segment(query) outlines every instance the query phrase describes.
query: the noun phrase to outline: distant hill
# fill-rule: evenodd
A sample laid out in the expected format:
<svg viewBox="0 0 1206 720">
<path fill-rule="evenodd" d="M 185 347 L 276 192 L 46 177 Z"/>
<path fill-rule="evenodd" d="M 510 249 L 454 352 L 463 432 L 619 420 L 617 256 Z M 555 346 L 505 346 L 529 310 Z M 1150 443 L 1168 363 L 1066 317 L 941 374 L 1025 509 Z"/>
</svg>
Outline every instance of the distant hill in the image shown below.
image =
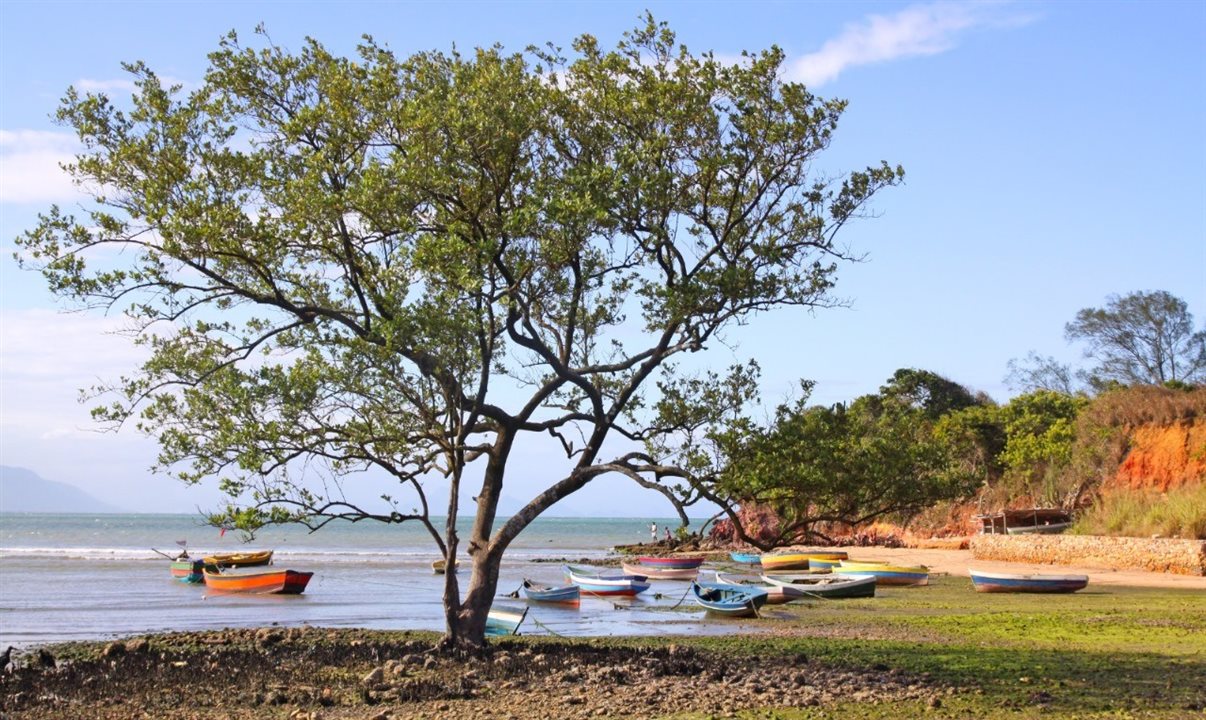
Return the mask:
<svg viewBox="0 0 1206 720">
<path fill-rule="evenodd" d="M 0 512 L 54 512 L 77 513 L 101 513 L 122 512 L 121 509 L 100 501 L 77 487 L 64 483 L 46 480 L 29 469 L 0 465 Z"/>
</svg>

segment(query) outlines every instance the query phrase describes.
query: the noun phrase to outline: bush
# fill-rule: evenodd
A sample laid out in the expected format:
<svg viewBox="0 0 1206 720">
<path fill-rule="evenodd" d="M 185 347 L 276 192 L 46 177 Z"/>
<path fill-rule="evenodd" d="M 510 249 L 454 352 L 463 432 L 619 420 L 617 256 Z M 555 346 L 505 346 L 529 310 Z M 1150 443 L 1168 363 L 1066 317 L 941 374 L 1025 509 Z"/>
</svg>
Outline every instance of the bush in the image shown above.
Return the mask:
<svg viewBox="0 0 1206 720">
<path fill-rule="evenodd" d="M 1169 538 L 1206 539 L 1206 483 L 1182 487 L 1160 494 L 1142 490 L 1126 489 L 1113 490 L 1103 496 L 1088 510 L 1080 516 L 1071 532 L 1076 534 L 1142 537 L 1156 536 Z"/>
</svg>

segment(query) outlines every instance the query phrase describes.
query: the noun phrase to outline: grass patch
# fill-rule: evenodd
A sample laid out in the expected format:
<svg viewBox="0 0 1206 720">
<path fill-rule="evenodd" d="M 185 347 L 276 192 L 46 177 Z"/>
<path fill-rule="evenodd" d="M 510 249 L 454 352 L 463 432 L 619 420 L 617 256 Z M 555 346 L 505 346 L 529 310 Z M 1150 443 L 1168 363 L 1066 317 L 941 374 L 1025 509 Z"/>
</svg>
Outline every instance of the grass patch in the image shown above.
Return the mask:
<svg viewBox="0 0 1206 720">
<path fill-rule="evenodd" d="M 1080 516 L 1071 532 L 1088 535 L 1125 535 L 1139 537 L 1157 536 L 1170 538 L 1201 539 L 1206 538 L 1206 483 L 1173 488 L 1164 493 L 1127 489 L 1114 489 L 1103 495 L 1095 505 Z"/>
</svg>

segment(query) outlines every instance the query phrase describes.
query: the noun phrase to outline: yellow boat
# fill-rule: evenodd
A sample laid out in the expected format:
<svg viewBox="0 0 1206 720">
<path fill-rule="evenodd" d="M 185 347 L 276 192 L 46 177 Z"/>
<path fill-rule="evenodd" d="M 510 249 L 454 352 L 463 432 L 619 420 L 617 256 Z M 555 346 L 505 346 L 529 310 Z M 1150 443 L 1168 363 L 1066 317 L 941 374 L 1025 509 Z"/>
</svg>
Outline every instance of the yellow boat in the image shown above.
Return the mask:
<svg viewBox="0 0 1206 720">
<path fill-rule="evenodd" d="M 872 561 L 847 561 L 843 560 L 834 570 L 841 575 L 852 577 L 875 577 L 878 585 L 919 586 L 928 584 L 928 568 L 924 566 L 904 566 Z"/>
<path fill-rule="evenodd" d="M 270 564 L 274 550 L 226 553 L 217 553 L 203 558 L 203 563 L 208 566 L 223 567 L 245 567 L 266 565 Z"/>
<path fill-rule="evenodd" d="M 763 568 L 767 570 L 776 571 L 794 569 L 809 569 L 809 563 L 811 559 L 822 560 L 844 560 L 848 555 L 843 551 L 807 551 L 809 552 L 787 553 L 760 556 L 760 561 Z"/>
</svg>

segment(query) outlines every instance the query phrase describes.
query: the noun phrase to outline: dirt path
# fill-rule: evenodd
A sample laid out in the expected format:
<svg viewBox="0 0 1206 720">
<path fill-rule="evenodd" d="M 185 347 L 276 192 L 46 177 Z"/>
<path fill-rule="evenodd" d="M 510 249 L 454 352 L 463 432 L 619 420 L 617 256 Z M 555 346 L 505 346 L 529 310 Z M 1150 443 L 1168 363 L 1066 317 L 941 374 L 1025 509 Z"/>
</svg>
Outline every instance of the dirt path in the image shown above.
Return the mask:
<svg viewBox="0 0 1206 720">
<path fill-rule="evenodd" d="M 853 559 L 868 560 L 881 560 L 910 565 L 925 565 L 933 572 L 968 577 L 970 567 L 991 572 L 1024 573 L 1082 574 L 1089 576 L 1091 584 L 1116 585 L 1206 590 L 1206 577 L 1181 575 L 1134 570 L 1113 570 L 1089 567 L 1036 564 L 974 559 L 970 550 L 953 550 L 874 547 L 876 548 L 847 548 Z"/>
</svg>

